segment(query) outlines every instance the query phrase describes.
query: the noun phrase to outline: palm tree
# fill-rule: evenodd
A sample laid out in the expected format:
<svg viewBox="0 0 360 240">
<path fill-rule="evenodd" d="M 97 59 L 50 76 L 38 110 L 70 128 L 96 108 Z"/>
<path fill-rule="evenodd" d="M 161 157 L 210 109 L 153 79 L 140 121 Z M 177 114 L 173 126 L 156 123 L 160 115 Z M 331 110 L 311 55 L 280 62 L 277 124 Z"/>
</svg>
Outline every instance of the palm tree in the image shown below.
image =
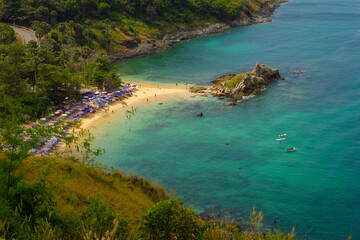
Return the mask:
<svg viewBox="0 0 360 240">
<path fill-rule="evenodd" d="M 69 54 L 66 50 L 62 49 L 59 56 L 59 61 L 62 67 L 63 65 L 64 69 L 68 63 L 70 55 Z"/>
<path fill-rule="evenodd" d="M 89 47 L 85 46 L 84 46 L 81 51 L 81 56 L 84 60 L 84 77 L 85 83 L 87 82 L 86 77 L 86 72 L 85 74 L 86 66 L 86 61 L 88 57 L 89 57 L 91 53 L 91 49 Z"/>
</svg>

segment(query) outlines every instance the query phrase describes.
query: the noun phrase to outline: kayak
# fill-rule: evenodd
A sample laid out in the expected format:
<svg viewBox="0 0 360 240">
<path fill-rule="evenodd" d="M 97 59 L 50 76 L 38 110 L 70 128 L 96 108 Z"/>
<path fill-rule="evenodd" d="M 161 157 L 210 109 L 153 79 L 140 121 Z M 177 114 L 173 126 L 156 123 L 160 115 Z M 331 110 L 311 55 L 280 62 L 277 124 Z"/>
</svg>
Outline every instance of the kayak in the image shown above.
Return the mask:
<svg viewBox="0 0 360 240">
<path fill-rule="evenodd" d="M 294 152 L 298 149 L 296 148 L 292 147 L 294 148 L 289 148 L 284 151 L 288 152 Z"/>
<path fill-rule="evenodd" d="M 280 138 L 275 140 L 280 141 L 287 139 L 285 138 Z"/>
</svg>

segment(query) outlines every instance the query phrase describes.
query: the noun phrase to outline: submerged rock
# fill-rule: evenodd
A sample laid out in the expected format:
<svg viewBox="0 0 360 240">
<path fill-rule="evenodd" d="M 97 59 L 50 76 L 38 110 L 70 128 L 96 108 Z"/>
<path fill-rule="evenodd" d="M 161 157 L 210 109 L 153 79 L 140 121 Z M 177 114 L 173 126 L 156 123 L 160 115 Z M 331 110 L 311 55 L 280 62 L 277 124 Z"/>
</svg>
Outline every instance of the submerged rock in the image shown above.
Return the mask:
<svg viewBox="0 0 360 240">
<path fill-rule="evenodd" d="M 188 90 L 192 93 L 206 93 L 204 92 L 208 89 L 207 88 L 203 87 L 192 87 Z"/>
</svg>

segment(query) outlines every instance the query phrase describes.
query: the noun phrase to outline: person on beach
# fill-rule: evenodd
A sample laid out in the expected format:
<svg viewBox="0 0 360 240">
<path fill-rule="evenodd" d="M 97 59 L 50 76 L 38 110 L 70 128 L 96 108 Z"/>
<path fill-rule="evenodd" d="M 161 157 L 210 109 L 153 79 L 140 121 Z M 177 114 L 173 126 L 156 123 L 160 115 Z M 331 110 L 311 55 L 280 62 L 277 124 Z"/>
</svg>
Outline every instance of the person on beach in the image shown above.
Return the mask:
<svg viewBox="0 0 360 240">
<path fill-rule="evenodd" d="M 176 81 L 176 86 L 178 86 L 178 83 Z"/>
<path fill-rule="evenodd" d="M 155 97 L 156 99 L 156 95 L 155 93 Z"/>
<path fill-rule="evenodd" d="M 147 97 L 147 103 L 149 101 Z"/>
</svg>

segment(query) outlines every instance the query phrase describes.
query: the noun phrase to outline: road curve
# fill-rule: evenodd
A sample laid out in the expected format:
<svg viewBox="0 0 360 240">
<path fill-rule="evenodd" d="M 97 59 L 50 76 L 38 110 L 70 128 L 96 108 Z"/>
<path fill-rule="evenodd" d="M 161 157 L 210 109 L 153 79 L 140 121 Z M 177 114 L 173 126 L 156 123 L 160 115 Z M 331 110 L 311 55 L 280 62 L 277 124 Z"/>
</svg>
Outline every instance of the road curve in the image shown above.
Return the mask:
<svg viewBox="0 0 360 240">
<path fill-rule="evenodd" d="M 28 29 L 24 27 L 14 25 L 10 25 L 14 30 L 17 33 L 21 36 L 24 41 L 24 44 L 26 44 L 30 41 L 33 40 L 37 42 L 38 42 L 38 40 L 33 31 Z"/>
</svg>

